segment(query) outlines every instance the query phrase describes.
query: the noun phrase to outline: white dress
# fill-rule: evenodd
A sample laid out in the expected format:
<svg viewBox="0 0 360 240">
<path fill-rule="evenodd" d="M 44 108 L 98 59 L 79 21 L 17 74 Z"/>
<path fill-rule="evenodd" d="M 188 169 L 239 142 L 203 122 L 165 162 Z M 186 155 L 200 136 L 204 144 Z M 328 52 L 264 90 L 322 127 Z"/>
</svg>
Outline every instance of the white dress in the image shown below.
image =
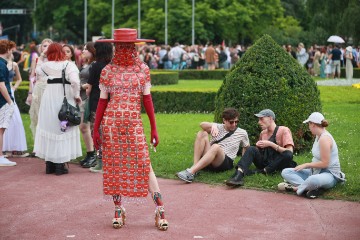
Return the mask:
<svg viewBox="0 0 360 240">
<path fill-rule="evenodd" d="M 54 163 L 62 163 L 67 162 L 82 155 L 79 126 L 68 127 L 64 133 L 60 129 L 60 121 L 58 118 L 58 113 L 61 107 L 63 100 L 63 85 L 59 83 L 51 84 L 47 83 L 46 87 L 43 94 L 40 106 L 38 118 L 38 124 L 36 128 L 36 132 L 34 146 L 34 151 L 38 157 Z M 67 99 L 70 104 L 75 106 L 75 97 L 79 97 L 80 93 L 80 86 L 79 71 L 74 63 L 66 61 L 55 62 L 50 60 L 49 62 L 43 63 L 41 67 L 43 71 L 37 73 L 42 75 L 38 77 L 45 77 L 50 81 L 55 78 L 61 78 L 63 68 L 67 65 L 65 73 L 66 80 L 72 84 L 65 84 L 65 90 Z"/>
<path fill-rule="evenodd" d="M 29 111 L 30 119 L 30 128 L 32 132 L 33 137 L 35 140 L 36 131 L 36 127 L 38 123 L 38 117 L 40 105 L 43 93 L 45 89 L 47 84 L 46 81 L 47 80 L 46 75 L 42 74 L 41 67 L 44 62 L 39 58 L 37 63 L 36 64 L 35 73 L 36 71 L 36 82 L 33 86 L 32 96 L 32 100 Z"/>
<path fill-rule="evenodd" d="M 8 127 L 5 131 L 3 139 L 3 147 L 2 151 L 27 151 L 27 144 L 26 139 L 25 132 L 19 109 L 16 103 L 15 101 L 15 103 L 14 112 Z M 12 77 L 11 82 L 12 82 L 15 74 L 14 70 L 11 70 L 12 74 L 8 74 Z M 11 88 L 11 92 L 14 99 L 15 99 L 14 92 Z"/>
</svg>

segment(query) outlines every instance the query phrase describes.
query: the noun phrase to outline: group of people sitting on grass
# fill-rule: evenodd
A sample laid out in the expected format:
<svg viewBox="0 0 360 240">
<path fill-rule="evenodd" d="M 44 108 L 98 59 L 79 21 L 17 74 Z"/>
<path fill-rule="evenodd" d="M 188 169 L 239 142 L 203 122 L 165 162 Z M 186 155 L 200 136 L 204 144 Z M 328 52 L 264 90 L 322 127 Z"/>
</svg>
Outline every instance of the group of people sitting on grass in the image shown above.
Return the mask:
<svg viewBox="0 0 360 240">
<path fill-rule="evenodd" d="M 337 145 L 333 137 L 326 129 L 328 122 L 321 113 L 317 112 L 312 113 L 303 123 L 307 123 L 310 131 L 315 137 L 312 149 L 312 153 L 313 157 L 311 162 L 298 165 L 293 159 L 294 144 L 291 132 L 289 128 L 285 126 L 277 126 L 275 122 L 275 115 L 273 111 L 269 109 L 265 109 L 254 115 L 258 118 L 258 123 L 262 130 L 260 134 L 259 139 L 254 146 L 250 146 L 249 138 L 245 130 L 237 127 L 239 120 L 239 112 L 233 108 L 226 108 L 222 114 L 223 124 L 216 123 L 202 122 L 200 126 L 202 130 L 198 132 L 194 146 L 194 162 L 191 167 L 177 173 L 176 176 L 182 180 L 189 183 L 193 182 L 200 170 L 207 170 L 215 172 L 219 172 L 229 170 L 235 168 L 234 174 L 225 182 L 227 186 L 236 187 L 244 185 L 244 177 L 258 173 L 268 175 L 280 170 L 285 182 L 278 184 L 278 190 L 294 192 L 298 195 L 304 195 L 309 198 L 316 198 L 323 193 L 324 189 L 329 189 L 333 187 L 339 182 L 345 182 L 345 174 L 341 172 Z M 241 154 L 242 156 L 238 163 L 234 166 L 234 159 Z M 249 169 L 253 162 L 256 169 Z"/>
</svg>

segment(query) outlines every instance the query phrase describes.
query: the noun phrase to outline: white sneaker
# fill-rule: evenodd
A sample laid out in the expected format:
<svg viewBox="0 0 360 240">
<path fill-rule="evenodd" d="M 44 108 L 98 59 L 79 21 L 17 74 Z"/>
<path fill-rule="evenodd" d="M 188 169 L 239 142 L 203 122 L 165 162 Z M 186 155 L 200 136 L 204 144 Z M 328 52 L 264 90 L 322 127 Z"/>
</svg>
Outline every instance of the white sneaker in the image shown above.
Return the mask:
<svg viewBox="0 0 360 240">
<path fill-rule="evenodd" d="M 16 166 L 16 162 L 9 161 L 8 159 L 3 156 L 1 156 L 0 159 L 0 166 Z"/>
<path fill-rule="evenodd" d="M 279 183 L 278 186 L 278 190 L 281 191 L 294 192 L 294 186 L 289 183 L 285 182 L 281 182 L 283 183 Z"/>
</svg>

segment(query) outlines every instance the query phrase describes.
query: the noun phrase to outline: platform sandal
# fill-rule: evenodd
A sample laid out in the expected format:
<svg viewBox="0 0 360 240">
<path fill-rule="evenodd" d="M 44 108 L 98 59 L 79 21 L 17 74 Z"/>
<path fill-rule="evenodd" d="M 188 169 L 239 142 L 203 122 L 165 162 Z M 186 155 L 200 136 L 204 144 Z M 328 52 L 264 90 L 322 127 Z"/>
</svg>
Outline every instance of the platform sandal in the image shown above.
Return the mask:
<svg viewBox="0 0 360 240">
<path fill-rule="evenodd" d="M 117 229 L 122 227 L 125 223 L 126 217 L 125 208 L 121 206 L 116 206 L 115 209 L 115 216 L 112 221 L 113 228 Z"/>
<path fill-rule="evenodd" d="M 165 210 L 163 206 L 157 206 L 155 212 L 155 225 L 159 230 L 166 231 L 168 229 L 169 225 L 168 221 L 164 218 Z"/>
</svg>

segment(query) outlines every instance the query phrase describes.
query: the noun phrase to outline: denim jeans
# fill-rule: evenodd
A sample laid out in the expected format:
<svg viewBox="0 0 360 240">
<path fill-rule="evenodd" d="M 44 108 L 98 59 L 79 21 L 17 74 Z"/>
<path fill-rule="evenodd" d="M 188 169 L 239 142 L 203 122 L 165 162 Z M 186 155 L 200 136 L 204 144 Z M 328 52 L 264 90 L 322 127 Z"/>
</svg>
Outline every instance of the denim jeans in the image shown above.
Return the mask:
<svg viewBox="0 0 360 240">
<path fill-rule="evenodd" d="M 335 186 L 337 182 L 336 178 L 329 172 L 326 170 L 321 171 L 319 174 L 312 175 L 311 170 L 312 169 L 304 169 L 299 171 L 295 171 L 294 168 L 287 168 L 283 170 L 281 174 L 283 178 L 291 184 L 298 187 L 297 194 L 298 195 L 302 195 L 305 191 L 309 191 L 321 188 L 325 189 L 329 189 Z"/>
</svg>

